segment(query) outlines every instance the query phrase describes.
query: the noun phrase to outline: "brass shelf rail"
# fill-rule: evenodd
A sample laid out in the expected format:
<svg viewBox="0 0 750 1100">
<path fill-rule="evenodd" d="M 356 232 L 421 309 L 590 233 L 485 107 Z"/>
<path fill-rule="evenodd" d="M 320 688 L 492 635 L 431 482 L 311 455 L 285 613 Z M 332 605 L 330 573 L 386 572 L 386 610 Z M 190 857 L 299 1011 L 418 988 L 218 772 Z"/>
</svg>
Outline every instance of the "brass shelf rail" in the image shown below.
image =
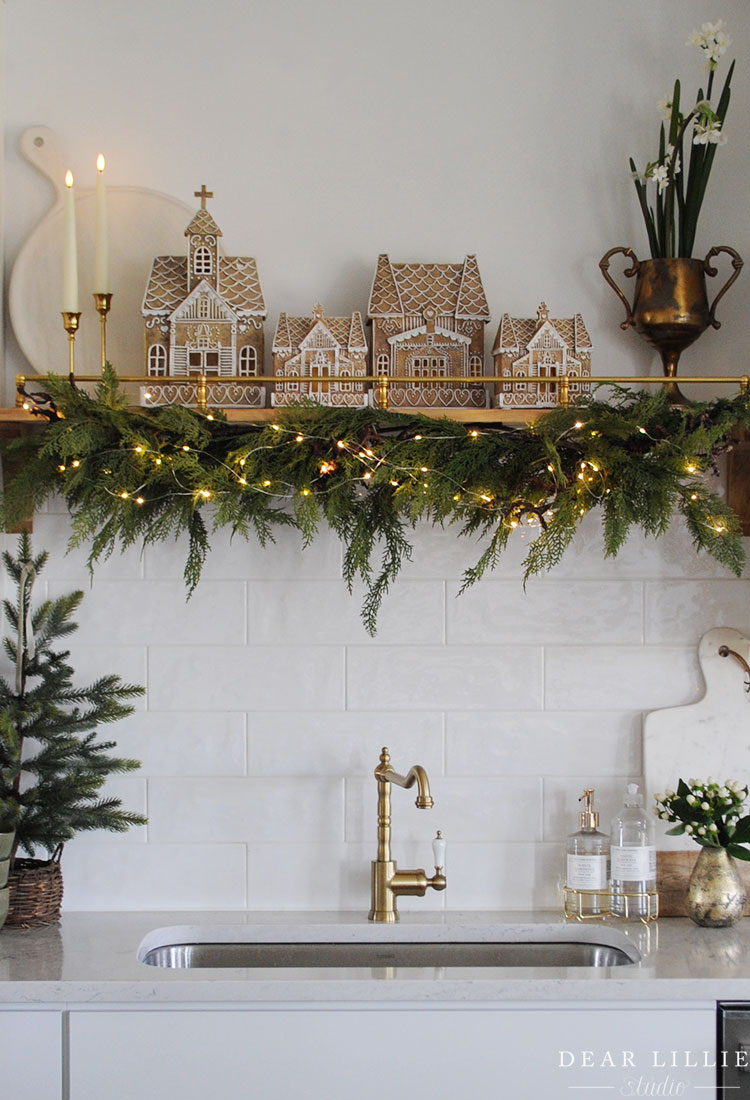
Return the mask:
<svg viewBox="0 0 750 1100">
<path fill-rule="evenodd" d="M 372 384 L 375 407 L 388 410 L 390 385 L 449 386 L 483 386 L 503 384 L 514 389 L 531 384 L 540 384 L 557 391 L 559 408 L 567 408 L 570 403 L 572 386 L 609 385 L 658 385 L 674 387 L 675 378 L 630 375 L 569 377 L 532 377 L 492 375 L 430 376 L 415 378 L 411 376 L 374 374 L 311 379 L 309 375 L 286 375 L 262 374 L 243 377 L 233 376 L 225 378 L 201 374 L 180 376 L 117 375 L 120 383 L 147 386 L 195 384 L 196 388 L 196 408 L 203 413 L 209 408 L 210 387 L 212 383 L 263 386 L 308 383 L 314 380 L 317 385 L 334 385 L 338 382 Z M 532 419 L 550 408 L 530 405 L 501 407 L 416 407 L 412 409 L 396 408 L 400 412 L 418 412 L 423 415 L 448 416 L 457 419 L 490 419 L 504 420 Z M 681 385 L 736 385 L 743 395 L 750 390 L 750 375 L 689 376 L 679 377 Z M 284 406 L 268 408 L 245 406 L 222 409 L 234 419 L 240 414 L 245 419 L 266 419 L 279 413 Z M 27 382 L 43 381 L 43 376 L 27 376 L 19 373 L 16 377 L 16 406 L 29 411 L 33 404 L 25 389 Z M 71 383 L 98 383 L 101 375 L 70 375 Z"/>
</svg>

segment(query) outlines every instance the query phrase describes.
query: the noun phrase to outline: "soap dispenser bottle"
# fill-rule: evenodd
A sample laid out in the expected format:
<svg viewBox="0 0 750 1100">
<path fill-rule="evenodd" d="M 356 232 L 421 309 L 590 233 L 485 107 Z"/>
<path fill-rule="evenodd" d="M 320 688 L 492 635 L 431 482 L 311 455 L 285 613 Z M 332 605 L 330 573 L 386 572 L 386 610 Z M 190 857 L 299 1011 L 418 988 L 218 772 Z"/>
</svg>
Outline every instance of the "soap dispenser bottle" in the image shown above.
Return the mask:
<svg viewBox="0 0 750 1100">
<path fill-rule="evenodd" d="M 594 799 L 594 789 L 585 789 L 578 802 L 584 802 L 584 808 L 579 814 L 579 830 L 569 836 L 567 848 L 566 889 L 565 915 L 579 917 L 605 916 L 609 908 L 609 864 L 610 838 L 598 830 L 599 816 L 593 807 Z"/>
<path fill-rule="evenodd" d="M 628 784 L 623 807 L 611 823 L 611 907 L 613 915 L 624 918 L 646 920 L 655 918 L 658 911 L 658 897 L 656 889 L 656 853 L 654 820 L 643 807 L 643 797 L 636 784 Z"/>
</svg>

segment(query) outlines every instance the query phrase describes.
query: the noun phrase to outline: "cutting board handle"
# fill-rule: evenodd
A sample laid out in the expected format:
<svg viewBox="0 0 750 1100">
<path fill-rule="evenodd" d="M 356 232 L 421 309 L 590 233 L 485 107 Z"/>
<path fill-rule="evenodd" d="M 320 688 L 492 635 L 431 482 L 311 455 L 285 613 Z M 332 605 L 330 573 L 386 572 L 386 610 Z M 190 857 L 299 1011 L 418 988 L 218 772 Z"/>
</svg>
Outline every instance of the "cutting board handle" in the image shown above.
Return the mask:
<svg viewBox="0 0 750 1100">
<path fill-rule="evenodd" d="M 64 196 L 65 185 L 64 181 L 65 169 L 59 140 L 54 130 L 44 126 L 33 126 L 24 131 L 20 140 L 21 151 L 27 161 L 51 182 L 55 191 L 57 203 L 61 203 Z"/>
</svg>

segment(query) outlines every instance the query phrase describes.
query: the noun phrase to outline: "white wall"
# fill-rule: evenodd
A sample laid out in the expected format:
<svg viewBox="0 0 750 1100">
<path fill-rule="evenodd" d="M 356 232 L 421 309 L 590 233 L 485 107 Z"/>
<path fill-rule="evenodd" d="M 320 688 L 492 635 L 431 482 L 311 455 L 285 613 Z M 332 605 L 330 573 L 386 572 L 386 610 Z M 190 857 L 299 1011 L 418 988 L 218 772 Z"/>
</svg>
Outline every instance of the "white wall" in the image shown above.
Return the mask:
<svg viewBox="0 0 750 1100">
<path fill-rule="evenodd" d="M 429 863 L 429 840 L 438 826 L 451 841 L 448 892 L 401 907 L 556 904 L 563 835 L 574 826 L 581 787 L 596 785 L 606 820 L 625 781 L 641 775 L 641 712 L 687 702 L 701 693 L 694 646 L 705 629 L 721 624 L 748 631 L 749 588 L 694 552 L 680 529 L 658 542 L 633 538 L 617 562 L 604 562 L 594 519 L 559 569 L 521 589 L 521 538 L 494 575 L 457 600 L 455 590 L 477 550 L 448 532 L 419 531 L 415 559 L 385 604 L 377 638 L 369 640 L 340 578 L 340 548 L 327 533 L 302 554 L 295 534 L 283 532 L 270 552 L 217 536 L 205 579 L 187 606 L 181 581 L 184 547 L 164 547 L 117 556 L 99 570 L 83 605 L 73 659 L 82 679 L 114 670 L 149 687 L 138 714 L 117 730 L 121 748 L 143 759 L 143 772 L 112 785 L 151 818 L 149 826 L 118 839 L 99 835 L 71 844 L 65 856 L 66 904 L 69 908 L 276 907 L 366 908 L 375 826 L 375 785 L 370 775 L 385 742 L 397 768 L 423 762 L 434 784 L 435 810 L 417 814 L 410 794 L 394 794 L 396 856 L 403 866 Z M 704 19 L 726 18 L 738 60 L 726 147 L 719 151 L 696 251 L 724 242 L 749 255 L 746 186 L 750 14 L 743 0 L 725 0 L 720 11 L 698 0 L 469 1 L 323 0 L 319 3 L 95 3 L 91 0 L 7 0 L 5 22 L 6 137 L 5 202 L 6 280 L 21 246 L 51 205 L 51 187 L 19 156 L 18 137 L 32 123 L 50 126 L 82 180 L 101 147 L 107 152 L 111 183 L 154 188 L 188 201 L 205 180 L 229 252 L 256 255 L 269 308 L 268 340 L 279 311 L 306 312 L 320 299 L 330 313 L 365 309 L 375 258 L 456 261 L 476 251 L 495 322 L 503 311 L 532 316 L 543 297 L 555 316 L 582 311 L 595 344 L 595 369 L 604 373 L 658 373 L 658 364 L 634 334 L 620 332 L 621 306 L 600 278 L 597 261 L 612 244 L 630 244 L 646 255 L 626 157 L 646 160 L 655 137 L 657 101 L 679 73 L 691 93 L 701 76 L 699 59 L 683 43 Z M 743 373 L 749 332 L 746 273 L 719 307 L 723 325 L 684 355 L 685 371 Z M 53 552 L 45 580 L 52 594 L 89 584 L 81 554 L 65 556 L 67 518 L 50 511 L 35 519 L 35 544 Z M 28 369 L 9 325 L 6 330 L 7 394 L 15 371 Z M 50 363 L 65 349 L 50 343 Z"/>
</svg>

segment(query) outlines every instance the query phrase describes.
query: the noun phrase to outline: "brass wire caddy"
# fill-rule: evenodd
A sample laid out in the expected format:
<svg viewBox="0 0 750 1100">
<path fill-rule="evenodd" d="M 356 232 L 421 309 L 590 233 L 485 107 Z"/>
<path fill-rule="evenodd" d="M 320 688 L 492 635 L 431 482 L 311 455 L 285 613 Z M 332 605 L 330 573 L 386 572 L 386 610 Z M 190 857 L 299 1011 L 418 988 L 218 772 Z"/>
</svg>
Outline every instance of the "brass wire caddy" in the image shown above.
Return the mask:
<svg viewBox="0 0 750 1100">
<path fill-rule="evenodd" d="M 589 890 L 575 889 L 563 886 L 564 912 L 566 919 L 582 921 L 593 920 L 624 921 L 639 921 L 646 923 L 657 920 L 659 915 L 659 896 L 657 892 L 614 892 L 610 889 Z M 622 912 L 613 912 L 612 903 L 615 897 L 622 903 Z M 600 908 L 601 912 L 583 912 L 584 908 Z"/>
</svg>

